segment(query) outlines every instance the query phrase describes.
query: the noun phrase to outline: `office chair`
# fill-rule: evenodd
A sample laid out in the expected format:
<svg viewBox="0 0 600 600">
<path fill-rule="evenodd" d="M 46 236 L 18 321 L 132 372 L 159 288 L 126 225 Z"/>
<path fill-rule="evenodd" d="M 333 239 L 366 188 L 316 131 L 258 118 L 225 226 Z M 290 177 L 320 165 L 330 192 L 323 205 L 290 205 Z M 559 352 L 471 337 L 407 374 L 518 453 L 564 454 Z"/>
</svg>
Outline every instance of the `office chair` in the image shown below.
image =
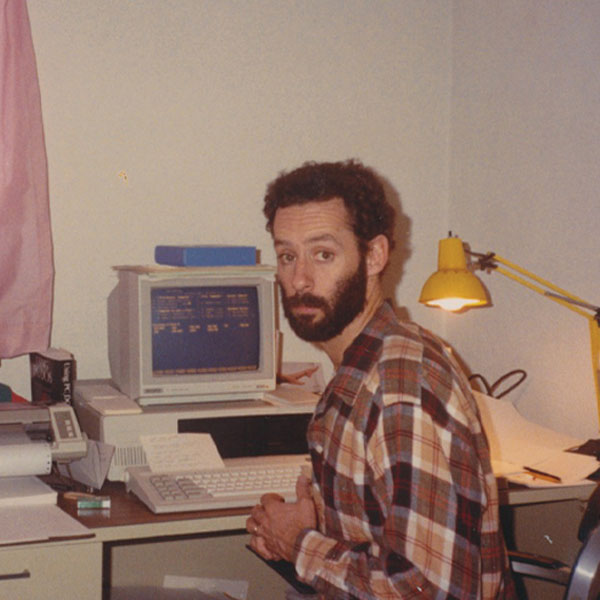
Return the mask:
<svg viewBox="0 0 600 600">
<path fill-rule="evenodd" d="M 597 600 L 600 596 L 600 484 L 589 498 L 578 532 L 578 539 L 583 543 L 572 567 L 560 561 L 529 553 L 514 551 L 509 551 L 509 557 L 512 573 L 541 579 L 566 586 L 564 600 Z"/>
</svg>

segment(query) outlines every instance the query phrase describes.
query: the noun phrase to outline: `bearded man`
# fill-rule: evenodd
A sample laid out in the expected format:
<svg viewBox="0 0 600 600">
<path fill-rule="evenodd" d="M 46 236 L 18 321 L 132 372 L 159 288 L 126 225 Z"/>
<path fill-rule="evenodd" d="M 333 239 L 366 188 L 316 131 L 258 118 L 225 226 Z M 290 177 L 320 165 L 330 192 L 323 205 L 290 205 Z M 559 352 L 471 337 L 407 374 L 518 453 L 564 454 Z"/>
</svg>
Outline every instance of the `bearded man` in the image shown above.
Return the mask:
<svg viewBox="0 0 600 600">
<path fill-rule="evenodd" d="M 274 180 L 268 187 L 263 207 L 277 256 L 277 275 L 285 314 L 295 334 L 325 350 L 336 370 L 315 410 L 307 431 L 313 479 L 299 478 L 297 503 L 284 503 L 276 495 L 265 495 L 246 521 L 253 549 L 267 559 L 292 561 L 300 579 L 310 584 L 322 599 L 406 599 L 413 598 L 492 599 L 513 597 L 505 548 L 499 524 L 497 491 L 481 421 L 467 380 L 441 340 L 412 322 L 400 321 L 383 295 L 381 278 L 394 243 L 394 212 L 375 173 L 357 161 L 331 163 L 309 163 Z"/>
</svg>

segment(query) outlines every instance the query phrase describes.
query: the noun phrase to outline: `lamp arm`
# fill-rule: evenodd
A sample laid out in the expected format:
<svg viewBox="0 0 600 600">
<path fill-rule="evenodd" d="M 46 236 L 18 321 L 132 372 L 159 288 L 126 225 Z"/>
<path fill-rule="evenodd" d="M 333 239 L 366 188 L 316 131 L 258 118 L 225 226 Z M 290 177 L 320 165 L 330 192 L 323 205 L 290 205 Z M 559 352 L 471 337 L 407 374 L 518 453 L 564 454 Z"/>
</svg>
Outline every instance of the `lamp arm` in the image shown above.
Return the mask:
<svg viewBox="0 0 600 600">
<path fill-rule="evenodd" d="M 525 286 L 539 294 L 589 319 L 594 319 L 600 327 L 600 307 L 592 305 L 578 297 L 512 262 L 494 253 L 481 254 L 469 251 L 474 256 L 480 257 L 475 266 L 483 270 L 493 269 L 502 274 Z M 594 311 L 593 316 L 579 307 Z M 499 264 L 508 268 L 502 268 Z M 512 273 L 509 269 L 516 272 Z"/>
<path fill-rule="evenodd" d="M 546 291 L 545 295 L 551 299 L 561 299 L 571 304 L 596 312 L 592 318 L 594 320 L 600 325 L 600 307 L 595 306 L 590 304 L 586 302 L 564 297 L 559 295 L 552 292 Z"/>
<path fill-rule="evenodd" d="M 588 319 L 591 344 L 591 355 L 597 404 L 598 415 L 600 420 L 600 307 L 592 305 L 544 279 L 528 271 L 506 259 L 492 252 L 484 254 L 473 252 L 467 248 L 466 253 L 478 258 L 473 267 L 483 270 L 489 270 L 493 269 L 505 276 L 525 286 L 539 294 L 583 316 Z"/>
</svg>

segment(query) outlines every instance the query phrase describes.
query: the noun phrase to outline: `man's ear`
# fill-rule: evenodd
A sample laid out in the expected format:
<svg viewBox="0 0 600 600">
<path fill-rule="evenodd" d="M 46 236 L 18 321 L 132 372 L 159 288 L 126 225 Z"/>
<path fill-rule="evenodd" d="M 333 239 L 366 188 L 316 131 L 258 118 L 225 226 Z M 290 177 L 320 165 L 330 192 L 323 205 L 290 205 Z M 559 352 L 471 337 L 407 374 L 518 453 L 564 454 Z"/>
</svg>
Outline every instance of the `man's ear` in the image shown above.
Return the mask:
<svg viewBox="0 0 600 600">
<path fill-rule="evenodd" d="M 368 242 L 367 257 L 366 255 L 367 273 L 368 276 L 381 274 L 387 264 L 389 257 L 389 242 L 386 236 L 382 234 L 375 237 Z"/>
</svg>

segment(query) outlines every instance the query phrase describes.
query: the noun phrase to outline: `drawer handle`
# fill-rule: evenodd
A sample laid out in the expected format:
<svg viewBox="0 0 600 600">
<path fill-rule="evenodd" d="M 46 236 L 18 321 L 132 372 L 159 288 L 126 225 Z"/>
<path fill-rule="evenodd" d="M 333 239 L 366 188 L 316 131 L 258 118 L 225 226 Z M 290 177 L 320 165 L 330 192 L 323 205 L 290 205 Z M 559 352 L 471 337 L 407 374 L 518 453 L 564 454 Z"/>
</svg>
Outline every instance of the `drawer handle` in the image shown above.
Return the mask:
<svg viewBox="0 0 600 600">
<path fill-rule="evenodd" d="M 0 575 L 0 580 L 25 579 L 27 579 L 31 577 L 31 573 L 26 569 L 21 572 L 22 573 L 4 574 Z"/>
</svg>

